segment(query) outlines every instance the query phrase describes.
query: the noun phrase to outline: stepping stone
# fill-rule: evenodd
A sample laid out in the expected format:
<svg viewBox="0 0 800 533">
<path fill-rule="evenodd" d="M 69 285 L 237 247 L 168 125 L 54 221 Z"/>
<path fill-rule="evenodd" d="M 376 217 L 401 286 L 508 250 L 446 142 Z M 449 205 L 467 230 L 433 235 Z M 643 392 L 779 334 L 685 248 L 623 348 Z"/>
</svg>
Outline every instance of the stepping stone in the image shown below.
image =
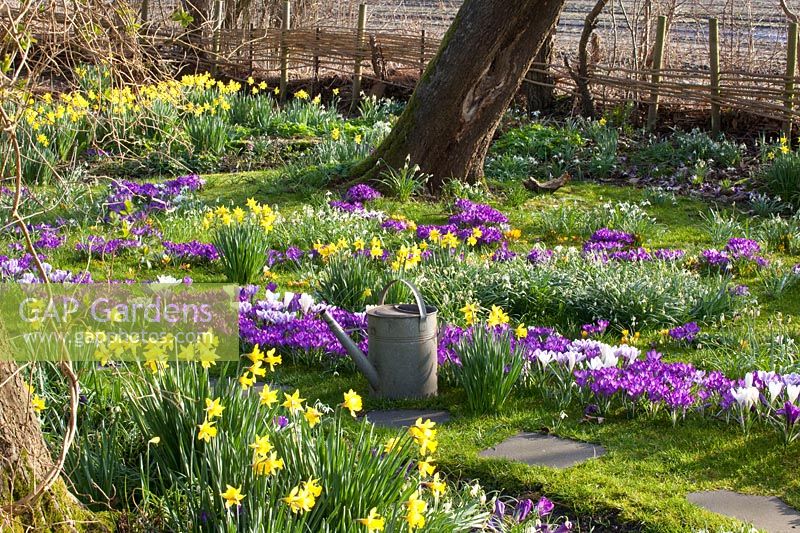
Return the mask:
<svg viewBox="0 0 800 533">
<path fill-rule="evenodd" d="M 429 419 L 437 424 L 447 423 L 450 419 L 450 415 L 448 411 L 440 410 L 407 410 L 398 409 L 394 410 L 377 410 L 368 412 L 365 416 L 371 422 L 377 426 L 381 427 L 398 428 L 412 427 L 418 418 L 425 420 Z"/>
<path fill-rule="evenodd" d="M 538 433 L 521 433 L 507 439 L 496 446 L 480 452 L 478 456 L 485 457 L 504 458 L 522 462 L 532 466 L 545 466 L 553 468 L 567 468 L 585 461 L 605 454 L 605 449 L 601 446 Z"/>
<path fill-rule="evenodd" d="M 742 521 L 750 523 L 757 528 L 772 533 L 788 533 L 800 531 L 800 512 L 792 508 L 778 498 L 761 496 L 747 495 L 725 490 L 690 493 L 687 496 L 688 501 L 713 512 L 738 519 Z"/>
</svg>

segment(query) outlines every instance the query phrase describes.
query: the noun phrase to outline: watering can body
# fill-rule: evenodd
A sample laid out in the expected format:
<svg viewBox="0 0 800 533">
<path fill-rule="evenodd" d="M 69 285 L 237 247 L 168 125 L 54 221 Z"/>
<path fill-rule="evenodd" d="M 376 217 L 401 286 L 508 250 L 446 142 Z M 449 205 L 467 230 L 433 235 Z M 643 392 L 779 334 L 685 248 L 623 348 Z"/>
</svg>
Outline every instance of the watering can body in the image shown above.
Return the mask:
<svg viewBox="0 0 800 533">
<path fill-rule="evenodd" d="M 438 388 L 437 329 L 437 311 L 435 307 L 425 305 L 419 292 L 414 286 L 403 280 L 394 280 L 383 290 L 379 305 L 367 310 L 368 356 L 364 355 L 327 312 L 322 315 L 363 374 L 367 377 L 373 392 L 376 396 L 393 399 L 436 396 Z M 416 304 L 384 304 L 386 294 L 391 285 L 399 281 L 410 287 L 416 298 Z"/>
</svg>

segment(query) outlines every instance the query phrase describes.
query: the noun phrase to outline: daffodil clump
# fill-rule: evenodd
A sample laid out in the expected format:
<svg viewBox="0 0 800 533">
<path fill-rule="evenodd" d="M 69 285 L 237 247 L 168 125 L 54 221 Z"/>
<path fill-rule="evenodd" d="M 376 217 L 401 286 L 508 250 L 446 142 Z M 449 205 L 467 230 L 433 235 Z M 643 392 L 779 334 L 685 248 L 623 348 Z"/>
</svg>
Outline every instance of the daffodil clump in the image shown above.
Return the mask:
<svg viewBox="0 0 800 533">
<path fill-rule="evenodd" d="M 147 451 L 152 465 L 148 474 L 152 487 L 171 487 L 161 497 L 170 494 L 193 494 L 187 500 L 186 520 L 201 516 L 215 527 L 226 523 L 248 531 L 298 531 L 303 527 L 321 531 L 336 523 L 336 529 L 353 533 L 386 530 L 467 531 L 488 522 L 488 508 L 474 498 L 469 502 L 461 501 L 463 491 L 450 488 L 436 467 L 435 454 L 439 445 L 434 421 L 419 419 L 410 427 L 387 441 L 375 434 L 370 422 L 356 418 L 363 413 L 364 401 L 354 389 L 347 390 L 335 408 L 308 401 L 299 389 L 284 392 L 272 383 L 265 383 L 282 362 L 281 355 L 257 345 L 243 359 L 239 381 L 222 378 L 214 386 L 209 383 L 208 370 L 196 362 L 173 364 L 157 374 L 135 374 L 128 383 L 132 409 L 140 431 L 149 437 Z M 172 527 L 186 529 L 178 516 Z M 195 417 L 187 435 L 187 417 Z M 449 498 L 450 492 L 460 502 L 456 506 Z"/>
</svg>

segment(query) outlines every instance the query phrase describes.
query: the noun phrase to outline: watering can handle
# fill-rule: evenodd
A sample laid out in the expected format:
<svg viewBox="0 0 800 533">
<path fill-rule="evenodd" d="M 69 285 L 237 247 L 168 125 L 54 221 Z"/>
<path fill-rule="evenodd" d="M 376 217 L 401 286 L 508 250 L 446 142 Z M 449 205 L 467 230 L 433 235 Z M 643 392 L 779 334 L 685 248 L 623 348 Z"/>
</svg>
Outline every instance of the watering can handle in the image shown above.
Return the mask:
<svg viewBox="0 0 800 533">
<path fill-rule="evenodd" d="M 384 288 L 381 294 L 378 305 L 384 305 L 386 296 L 391 286 L 399 282 L 404 284 L 410 288 L 415 298 L 420 313 L 421 321 L 422 322 L 426 321 L 427 317 L 426 307 L 421 294 L 414 284 L 408 281 L 401 279 L 395 279 L 388 283 Z"/>
</svg>

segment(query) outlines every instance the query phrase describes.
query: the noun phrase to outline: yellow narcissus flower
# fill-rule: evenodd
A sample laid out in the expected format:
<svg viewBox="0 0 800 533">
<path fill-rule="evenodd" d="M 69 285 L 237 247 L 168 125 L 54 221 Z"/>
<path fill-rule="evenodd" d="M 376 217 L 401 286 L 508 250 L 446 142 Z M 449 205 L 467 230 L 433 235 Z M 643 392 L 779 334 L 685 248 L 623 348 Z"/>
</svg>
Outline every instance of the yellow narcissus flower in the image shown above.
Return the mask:
<svg viewBox="0 0 800 533">
<path fill-rule="evenodd" d="M 258 361 L 263 361 L 264 357 L 264 353 L 260 349 L 259 344 L 255 344 L 251 353 L 246 356 L 254 363 Z"/>
<path fill-rule="evenodd" d="M 263 436 L 256 436 L 256 440 L 250 444 L 250 448 L 254 449 L 255 453 L 260 456 L 264 456 L 270 452 L 274 448 L 269 439 L 269 435 L 265 435 Z"/>
<path fill-rule="evenodd" d="M 427 487 L 433 492 L 435 497 L 437 497 L 445 492 L 447 487 L 446 483 L 440 480 L 440 475 L 437 471 L 434 475 L 432 480 L 427 483 Z"/>
<path fill-rule="evenodd" d="M 198 435 L 198 439 L 205 442 L 209 442 L 212 438 L 216 437 L 218 432 L 213 422 L 206 420 L 202 424 L 197 427 L 199 428 Z"/>
<path fill-rule="evenodd" d="M 362 398 L 354 391 L 351 388 L 348 392 L 344 393 L 344 401 L 342 405 L 344 407 L 350 411 L 351 416 L 356 417 L 356 413 L 362 410 L 363 407 L 362 402 Z"/>
<path fill-rule="evenodd" d="M 388 440 L 384 447 L 384 453 L 391 453 L 395 448 L 399 442 L 400 438 L 394 437 Z"/>
<path fill-rule="evenodd" d="M 464 314 L 465 321 L 468 326 L 470 326 L 474 324 L 477 314 L 479 309 L 477 304 L 473 303 L 468 303 L 459 310 Z"/>
<path fill-rule="evenodd" d="M 496 305 L 493 305 L 490 312 L 487 322 L 488 327 L 493 327 L 509 323 L 509 315 L 504 312 L 502 308 Z"/>
<path fill-rule="evenodd" d="M 357 519 L 358 523 L 366 527 L 368 533 L 375 532 L 379 532 L 384 530 L 385 524 L 385 519 L 377 513 L 377 508 L 373 507 L 366 518 Z"/>
<path fill-rule="evenodd" d="M 319 497 L 322 492 L 322 488 L 319 484 L 319 480 L 312 478 L 304 483 L 304 489 L 306 490 L 315 497 Z"/>
<path fill-rule="evenodd" d="M 226 490 L 220 494 L 225 501 L 225 507 L 229 508 L 234 505 L 239 506 L 241 502 L 245 497 L 241 492 L 241 487 L 235 487 L 226 484 Z"/>
<path fill-rule="evenodd" d="M 307 405 L 304 415 L 304 417 L 308 423 L 311 428 L 315 427 L 320 421 L 322 413 L 315 408 Z"/>
<path fill-rule="evenodd" d="M 407 511 L 405 519 L 409 526 L 410 531 L 411 530 L 423 527 L 425 524 L 425 518 L 423 514 L 427 507 L 427 503 L 423 500 L 419 499 L 419 495 L 418 491 L 415 491 L 406 503 Z"/>
<path fill-rule="evenodd" d="M 246 370 L 254 375 L 252 376 L 261 377 L 266 376 L 266 368 L 263 368 L 262 364 L 263 365 L 262 361 L 256 361 Z"/>
<path fill-rule="evenodd" d="M 249 373 L 246 373 L 240 376 L 238 380 L 242 390 L 246 391 L 255 384 L 255 378 L 249 375 Z"/>
<path fill-rule="evenodd" d="M 292 413 L 294 413 L 303 410 L 302 403 L 306 400 L 300 397 L 300 393 L 297 388 L 294 393 L 290 395 L 284 392 L 285 400 L 282 404 L 282 406 L 288 409 Z"/>
<path fill-rule="evenodd" d="M 253 465 L 254 470 L 257 475 L 270 475 L 275 472 L 284 468 L 284 463 L 283 459 L 278 458 L 276 452 L 272 452 L 270 455 L 257 458 Z"/>
<path fill-rule="evenodd" d="M 266 363 L 269 364 L 271 373 L 275 371 L 275 366 L 281 364 L 282 364 L 282 355 L 275 355 L 275 348 L 269 350 L 266 354 Z"/>
<path fill-rule="evenodd" d="M 528 335 L 528 328 L 522 323 L 520 324 L 519 324 L 515 330 L 515 333 L 516 337 L 522 339 L 527 337 Z"/>
<path fill-rule="evenodd" d="M 418 469 L 421 477 L 424 478 L 431 476 L 435 471 L 435 467 L 433 463 L 433 459 L 429 456 L 427 458 L 418 462 Z"/>
<path fill-rule="evenodd" d="M 416 444 L 420 447 L 420 455 L 425 455 L 435 453 L 439 443 L 436 440 L 435 422 L 428 419 L 423 422 L 422 418 L 418 418 L 413 426 L 409 427 L 409 432 L 414 439 Z"/>
<path fill-rule="evenodd" d="M 210 398 L 206 398 L 205 403 L 206 406 L 205 410 L 207 414 L 207 418 L 209 421 L 221 416 L 225 408 L 225 407 L 221 405 L 221 400 L 218 398 L 211 400 Z"/>
<path fill-rule="evenodd" d="M 300 100 L 307 100 L 309 97 L 309 95 L 305 90 L 301 89 L 294 93 L 294 97 Z"/>
<path fill-rule="evenodd" d="M 274 403 L 277 403 L 277 399 L 278 391 L 270 389 L 268 385 L 265 385 L 261 392 L 259 393 L 260 401 L 260 405 L 265 405 L 270 408 Z"/>
<path fill-rule="evenodd" d="M 333 95 L 339 95 L 340 91 L 339 88 L 334 88 L 332 91 Z"/>
<path fill-rule="evenodd" d="M 331 136 L 332 140 L 337 141 L 338 141 L 341 135 L 341 132 L 339 128 L 334 128 L 331 132 Z"/>
<path fill-rule="evenodd" d="M 33 394 L 33 396 L 31 399 L 31 405 L 35 412 L 40 413 L 46 409 L 46 403 L 44 399 L 37 394 Z"/>
</svg>

